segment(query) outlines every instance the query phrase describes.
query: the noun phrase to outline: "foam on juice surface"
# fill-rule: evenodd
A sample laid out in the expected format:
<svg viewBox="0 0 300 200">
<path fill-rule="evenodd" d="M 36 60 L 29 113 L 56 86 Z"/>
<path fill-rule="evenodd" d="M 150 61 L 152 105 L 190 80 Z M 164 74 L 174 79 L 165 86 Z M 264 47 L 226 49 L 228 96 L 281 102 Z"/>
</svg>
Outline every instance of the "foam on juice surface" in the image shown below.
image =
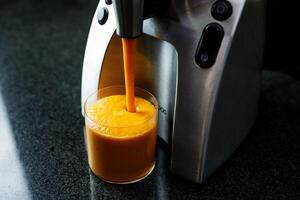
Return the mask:
<svg viewBox="0 0 300 200">
<path fill-rule="evenodd" d="M 126 108 L 126 99 L 125 95 L 113 95 L 101 99 L 90 105 L 87 110 L 87 114 L 92 121 L 88 126 L 97 132 L 97 133 L 113 137 L 129 137 L 137 135 L 142 134 L 152 128 L 155 124 L 155 116 L 156 111 L 154 106 L 148 101 L 142 98 L 135 97 L 136 112 L 128 112 Z M 153 120 L 150 119 L 153 118 Z"/>
</svg>

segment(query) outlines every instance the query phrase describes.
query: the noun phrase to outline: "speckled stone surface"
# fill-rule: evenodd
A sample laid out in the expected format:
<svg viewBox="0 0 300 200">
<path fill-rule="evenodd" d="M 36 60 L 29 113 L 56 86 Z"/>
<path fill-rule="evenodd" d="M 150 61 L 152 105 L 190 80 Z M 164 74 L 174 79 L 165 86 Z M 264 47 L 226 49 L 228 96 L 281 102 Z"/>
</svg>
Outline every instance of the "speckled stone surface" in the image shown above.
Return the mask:
<svg viewBox="0 0 300 200">
<path fill-rule="evenodd" d="M 157 166 L 152 174 L 143 181 L 130 185 L 118 186 L 102 182 L 89 171 L 83 136 L 83 121 L 80 111 L 80 91 L 82 62 L 89 26 L 97 1 L 47 1 L 43 0 L 13 1 L 0 1 L 0 110 L 2 114 L 0 132 L 0 157 L 0 199 L 148 199 L 274 199 L 300 199 L 300 81 L 282 73 L 266 71 L 263 74 L 263 83 L 258 118 L 250 134 L 239 148 L 221 168 L 203 185 L 194 184 L 183 180 L 171 174 L 168 170 L 168 155 L 160 148 L 157 154 Z M 16 172 L 21 170 L 21 176 Z"/>
</svg>

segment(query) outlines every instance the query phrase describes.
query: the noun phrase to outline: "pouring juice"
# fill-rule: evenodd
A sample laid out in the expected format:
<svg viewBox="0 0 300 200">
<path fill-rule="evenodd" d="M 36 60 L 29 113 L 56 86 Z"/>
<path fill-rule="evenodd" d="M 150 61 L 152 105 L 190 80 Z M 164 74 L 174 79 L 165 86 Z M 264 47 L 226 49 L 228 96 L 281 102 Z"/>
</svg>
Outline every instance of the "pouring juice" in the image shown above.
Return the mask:
<svg viewBox="0 0 300 200">
<path fill-rule="evenodd" d="M 155 97 L 148 92 L 142 89 L 135 89 L 134 84 L 134 65 L 135 43 L 135 39 L 122 39 L 124 64 L 125 86 L 115 86 L 103 89 L 88 98 L 85 105 L 86 134 L 89 166 L 96 176 L 106 181 L 114 183 L 128 183 L 137 181 L 147 176 L 153 169 L 155 165 L 156 132 L 157 122 L 157 103 Z"/>
</svg>

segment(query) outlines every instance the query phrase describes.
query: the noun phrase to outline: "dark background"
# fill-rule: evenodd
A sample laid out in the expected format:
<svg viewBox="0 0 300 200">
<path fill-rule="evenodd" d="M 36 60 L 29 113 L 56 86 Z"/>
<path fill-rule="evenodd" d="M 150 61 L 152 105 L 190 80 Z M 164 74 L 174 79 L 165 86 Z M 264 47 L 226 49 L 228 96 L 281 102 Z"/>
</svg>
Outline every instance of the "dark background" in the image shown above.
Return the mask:
<svg viewBox="0 0 300 200">
<path fill-rule="evenodd" d="M 300 31 L 299 14 L 300 14 L 298 1 L 294 0 L 268 0 L 267 9 L 266 37 L 265 50 L 265 68 L 277 70 L 281 70 L 299 78 L 300 74 L 300 64 L 299 59 L 300 53 L 299 49 L 300 41 Z"/>
</svg>

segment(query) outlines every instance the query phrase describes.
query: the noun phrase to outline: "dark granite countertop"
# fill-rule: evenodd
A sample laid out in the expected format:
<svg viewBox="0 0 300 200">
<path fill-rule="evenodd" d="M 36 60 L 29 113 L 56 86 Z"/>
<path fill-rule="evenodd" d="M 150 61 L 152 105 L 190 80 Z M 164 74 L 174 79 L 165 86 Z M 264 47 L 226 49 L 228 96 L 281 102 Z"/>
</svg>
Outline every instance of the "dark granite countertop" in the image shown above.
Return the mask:
<svg viewBox="0 0 300 200">
<path fill-rule="evenodd" d="M 42 1 L 33 0 L 27 1 L 5 1 L 0 1 L 0 199 L 137 199 L 299 199 L 300 189 L 300 81 L 279 72 L 264 71 L 258 118 L 250 134 L 239 148 L 230 158 L 205 184 L 199 185 L 185 181 L 171 174 L 168 169 L 168 156 L 160 147 L 157 154 L 158 162 L 153 173 L 143 181 L 130 185 L 117 186 L 102 182 L 89 172 L 85 150 L 83 132 L 83 121 L 80 111 L 80 96 L 81 70 L 85 44 L 91 19 L 97 2 L 64 0 Z"/>
</svg>

